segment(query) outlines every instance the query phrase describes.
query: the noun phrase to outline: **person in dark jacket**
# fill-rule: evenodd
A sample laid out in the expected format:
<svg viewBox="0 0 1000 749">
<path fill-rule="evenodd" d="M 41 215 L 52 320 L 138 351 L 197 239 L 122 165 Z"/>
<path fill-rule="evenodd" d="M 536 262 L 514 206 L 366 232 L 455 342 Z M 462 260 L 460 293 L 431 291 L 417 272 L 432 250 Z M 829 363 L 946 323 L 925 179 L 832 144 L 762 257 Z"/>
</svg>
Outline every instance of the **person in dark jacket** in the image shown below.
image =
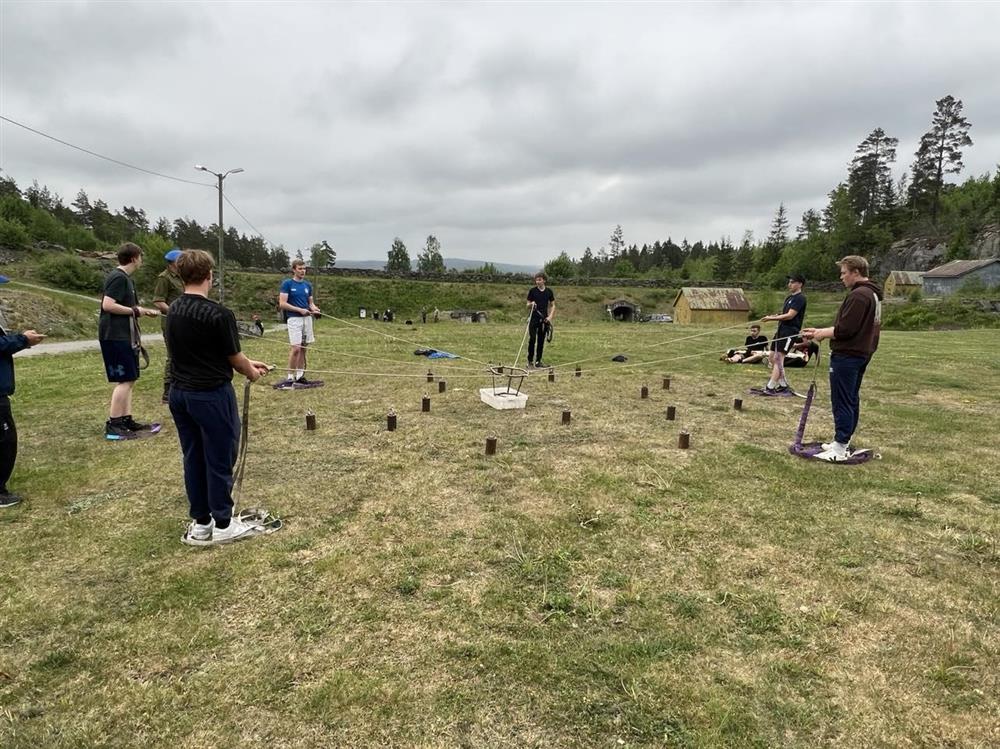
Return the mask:
<svg viewBox="0 0 1000 749">
<path fill-rule="evenodd" d="M 839 309 L 833 326 L 825 328 L 808 328 L 802 331 L 802 337 L 816 341 L 830 339 L 830 372 L 831 402 L 835 427 L 834 441 L 823 444 L 823 451 L 815 457 L 830 462 L 839 462 L 851 457 L 850 441 L 858 425 L 860 409 L 860 388 L 869 363 L 878 346 L 880 336 L 882 289 L 868 278 L 869 267 L 866 258 L 852 255 L 839 260 L 841 280 L 850 291 Z"/>
<path fill-rule="evenodd" d="M 0 509 L 18 504 L 23 498 L 8 491 L 7 482 L 12 474 L 17 454 L 17 434 L 10 403 L 10 396 L 15 392 L 15 383 L 13 355 L 19 351 L 37 344 L 46 337 L 33 330 L 27 330 L 22 333 L 9 334 L 0 325 Z M 0 283 L 6 283 L 9 279 L 0 275 Z"/>
</svg>

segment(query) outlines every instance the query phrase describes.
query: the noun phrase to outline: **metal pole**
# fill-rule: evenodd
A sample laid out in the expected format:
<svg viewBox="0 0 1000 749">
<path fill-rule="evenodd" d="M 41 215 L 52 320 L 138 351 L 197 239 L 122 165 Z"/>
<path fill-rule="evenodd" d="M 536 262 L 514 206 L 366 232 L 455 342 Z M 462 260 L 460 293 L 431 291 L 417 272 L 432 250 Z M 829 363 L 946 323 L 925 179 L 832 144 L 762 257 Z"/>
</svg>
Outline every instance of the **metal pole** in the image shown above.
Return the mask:
<svg viewBox="0 0 1000 749">
<path fill-rule="evenodd" d="M 219 245 L 218 251 L 219 267 L 219 296 L 220 304 L 224 305 L 225 301 L 224 268 L 224 251 L 223 206 L 223 181 L 226 175 L 217 174 L 218 180 L 219 214 L 219 223 L 218 227 Z"/>
</svg>

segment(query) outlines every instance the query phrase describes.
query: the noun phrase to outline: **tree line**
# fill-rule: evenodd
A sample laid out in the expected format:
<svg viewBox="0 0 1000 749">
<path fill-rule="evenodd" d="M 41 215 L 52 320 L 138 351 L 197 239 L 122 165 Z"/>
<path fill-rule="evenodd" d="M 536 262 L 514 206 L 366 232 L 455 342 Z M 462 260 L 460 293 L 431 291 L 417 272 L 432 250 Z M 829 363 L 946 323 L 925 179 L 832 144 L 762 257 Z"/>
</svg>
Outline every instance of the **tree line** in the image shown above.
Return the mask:
<svg viewBox="0 0 1000 749">
<path fill-rule="evenodd" d="M 947 180 L 962 171 L 964 149 L 972 146 L 971 123 L 962 115 L 963 103 L 949 95 L 937 101 L 928 131 L 921 138 L 908 171 L 895 180 L 891 169 L 897 158 L 898 139 L 876 126 L 856 148 L 843 180 L 829 192 L 826 206 L 806 210 L 794 230 L 783 202 L 776 210 L 767 236 L 759 240 L 748 230 L 737 244 L 727 236 L 711 242 L 681 240 L 679 244 L 670 237 L 641 245 L 626 243 L 621 225 L 615 226 L 608 243 L 595 250 L 587 246 L 577 259 L 564 250 L 543 267 L 552 277 L 654 277 L 678 280 L 780 282 L 788 273 L 799 272 L 814 280 L 836 280 L 835 261 L 845 254 L 880 255 L 893 242 L 905 236 L 927 235 L 948 240 L 948 260 L 968 257 L 972 240 L 984 224 L 1000 221 L 1000 164 L 995 174 L 970 177 L 960 185 Z M 143 209 L 128 205 L 114 211 L 101 199 L 92 200 L 82 188 L 70 205 L 37 181 L 22 191 L 11 178 L 0 177 L 0 246 L 21 246 L 42 242 L 86 250 L 108 250 L 125 240 L 214 250 L 218 245 L 218 225 L 203 226 L 188 217 L 151 222 Z M 285 248 L 228 227 L 222 235 L 227 265 L 286 270 L 291 260 Z M 431 234 L 417 255 L 416 271 L 426 273 L 445 272 L 440 240 Z M 324 239 L 295 253 L 314 268 L 334 267 L 337 251 Z M 389 272 L 411 271 L 412 263 L 405 242 L 396 236 L 388 250 L 385 268 Z M 496 274 L 492 262 L 466 272 Z"/>
</svg>

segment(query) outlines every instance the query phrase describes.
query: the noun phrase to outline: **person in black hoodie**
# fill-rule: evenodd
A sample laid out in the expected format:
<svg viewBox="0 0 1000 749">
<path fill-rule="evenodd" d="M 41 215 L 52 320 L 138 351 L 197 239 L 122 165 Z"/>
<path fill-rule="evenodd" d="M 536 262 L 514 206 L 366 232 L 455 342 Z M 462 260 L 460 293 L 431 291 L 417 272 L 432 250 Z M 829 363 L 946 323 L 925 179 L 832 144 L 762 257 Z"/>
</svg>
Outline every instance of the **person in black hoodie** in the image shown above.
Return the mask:
<svg viewBox="0 0 1000 749">
<path fill-rule="evenodd" d="M 858 425 L 860 409 L 860 388 L 868 365 L 878 346 L 880 336 L 882 289 L 868 278 L 869 268 L 867 259 L 852 254 L 839 260 L 840 278 L 849 291 L 837 314 L 834 325 L 826 328 L 808 328 L 802 331 L 802 337 L 816 341 L 830 339 L 830 372 L 831 402 L 835 427 L 834 441 L 823 444 L 823 451 L 815 457 L 830 462 L 840 462 L 851 456 L 850 441 Z"/>
<path fill-rule="evenodd" d="M 10 507 L 22 501 L 21 496 L 8 492 L 7 483 L 12 473 L 17 454 L 17 433 L 11 410 L 10 397 L 15 390 L 13 355 L 19 351 L 35 345 L 46 337 L 33 330 L 27 330 L 22 333 L 8 334 L 0 325 L 0 508 Z M 6 283 L 9 279 L 0 275 L 0 283 Z"/>
</svg>

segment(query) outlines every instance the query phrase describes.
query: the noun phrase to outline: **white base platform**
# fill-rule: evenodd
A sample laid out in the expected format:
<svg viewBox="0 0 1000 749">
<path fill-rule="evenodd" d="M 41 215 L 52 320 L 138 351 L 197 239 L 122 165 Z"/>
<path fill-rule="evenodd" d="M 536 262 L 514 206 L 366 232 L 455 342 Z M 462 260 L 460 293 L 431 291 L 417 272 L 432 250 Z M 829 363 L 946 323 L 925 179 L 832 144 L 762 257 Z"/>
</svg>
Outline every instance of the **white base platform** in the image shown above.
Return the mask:
<svg viewBox="0 0 1000 749">
<path fill-rule="evenodd" d="M 501 410 L 514 409 L 525 409 L 528 396 L 524 392 L 519 393 L 506 389 L 488 387 L 479 389 L 481 401 L 495 409 Z"/>
</svg>

